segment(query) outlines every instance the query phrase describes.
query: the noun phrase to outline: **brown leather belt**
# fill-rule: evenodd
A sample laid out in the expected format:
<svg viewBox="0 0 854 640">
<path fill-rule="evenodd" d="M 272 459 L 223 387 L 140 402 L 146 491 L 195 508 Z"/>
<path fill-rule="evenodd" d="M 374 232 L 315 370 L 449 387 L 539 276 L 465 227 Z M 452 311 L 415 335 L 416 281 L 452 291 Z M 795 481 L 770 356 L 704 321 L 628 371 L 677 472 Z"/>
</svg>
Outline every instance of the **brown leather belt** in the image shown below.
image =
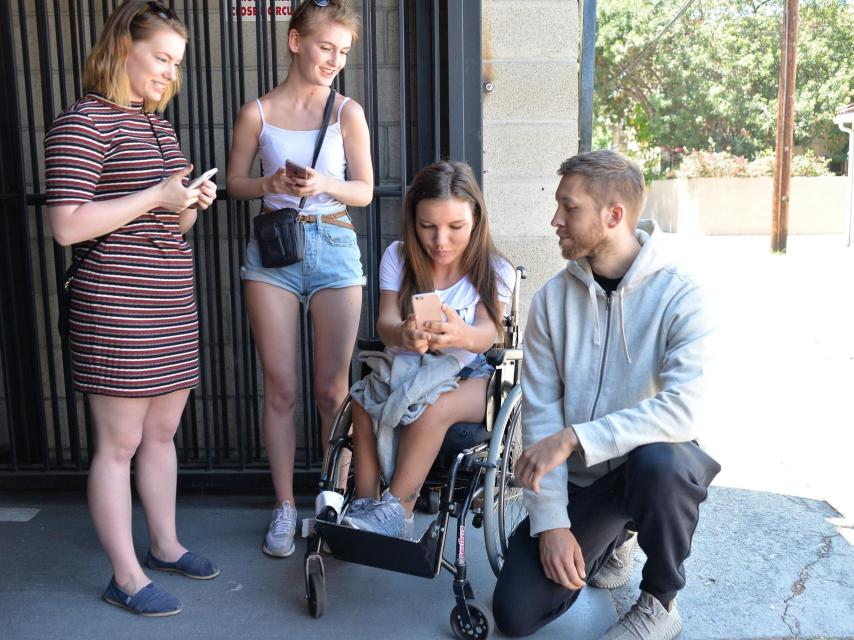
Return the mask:
<svg viewBox="0 0 854 640">
<path fill-rule="evenodd" d="M 344 218 L 348 218 L 348 213 L 346 209 L 342 210 L 319 216 L 314 214 L 300 215 L 299 220 L 305 223 L 313 224 L 319 219 L 325 224 L 330 224 L 356 231 L 354 225 Z M 261 211 L 262 215 L 274 211 L 274 210 L 262 206 Z"/>
</svg>

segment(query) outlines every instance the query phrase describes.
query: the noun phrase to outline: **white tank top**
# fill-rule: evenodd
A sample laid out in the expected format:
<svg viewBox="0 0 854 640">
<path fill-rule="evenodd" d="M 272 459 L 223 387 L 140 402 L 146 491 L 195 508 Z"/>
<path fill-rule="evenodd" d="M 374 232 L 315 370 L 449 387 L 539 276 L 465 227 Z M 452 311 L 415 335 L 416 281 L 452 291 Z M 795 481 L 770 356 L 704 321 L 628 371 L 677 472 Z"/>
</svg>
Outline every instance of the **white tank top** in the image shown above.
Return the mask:
<svg viewBox="0 0 854 640">
<path fill-rule="evenodd" d="M 307 167 L 311 165 L 319 129 L 305 131 L 283 129 L 267 123 L 260 100 L 255 98 L 262 121 L 262 127 L 259 137 L 259 151 L 262 164 L 263 175 L 268 175 L 285 166 L 285 160 L 289 159 Z M 329 124 L 314 168 L 321 173 L 342 180 L 346 179 L 346 160 L 340 123 L 342 109 L 350 98 L 345 97 L 338 110 L 336 121 Z M 322 215 L 343 209 L 346 206 L 325 192 L 307 198 L 302 213 Z M 264 194 L 263 202 L 268 209 L 297 208 L 301 198 L 285 194 Z"/>
</svg>

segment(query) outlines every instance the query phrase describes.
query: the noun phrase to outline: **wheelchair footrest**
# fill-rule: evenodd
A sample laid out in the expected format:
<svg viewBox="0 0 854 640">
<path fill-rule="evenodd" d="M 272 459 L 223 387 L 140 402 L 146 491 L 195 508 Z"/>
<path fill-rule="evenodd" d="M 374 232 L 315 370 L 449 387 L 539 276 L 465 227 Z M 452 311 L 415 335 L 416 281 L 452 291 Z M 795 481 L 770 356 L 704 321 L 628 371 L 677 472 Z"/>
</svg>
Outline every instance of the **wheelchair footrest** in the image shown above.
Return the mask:
<svg viewBox="0 0 854 640">
<path fill-rule="evenodd" d="M 419 541 L 412 541 L 386 536 L 326 522 L 316 521 L 316 530 L 326 543 L 333 556 L 337 559 L 357 564 L 428 578 L 434 577 L 438 571 L 437 562 L 437 547 L 440 539 L 438 522 L 434 521 Z"/>
</svg>

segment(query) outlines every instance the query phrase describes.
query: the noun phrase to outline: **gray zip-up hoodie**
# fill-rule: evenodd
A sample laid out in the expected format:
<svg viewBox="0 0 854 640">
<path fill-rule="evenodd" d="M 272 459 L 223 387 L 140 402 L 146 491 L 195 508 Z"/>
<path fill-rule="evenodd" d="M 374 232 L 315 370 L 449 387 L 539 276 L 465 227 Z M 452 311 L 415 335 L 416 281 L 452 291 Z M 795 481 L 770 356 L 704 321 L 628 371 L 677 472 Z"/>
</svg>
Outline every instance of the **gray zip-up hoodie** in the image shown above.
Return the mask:
<svg viewBox="0 0 854 640">
<path fill-rule="evenodd" d="M 525 503 L 530 516 L 532 536 L 549 529 L 569 527 L 567 480 L 584 487 L 622 463 L 629 452 L 641 445 L 657 442 L 685 442 L 695 438 L 695 417 L 704 394 L 708 345 L 712 329 L 701 290 L 692 279 L 672 263 L 661 246 L 661 232 L 652 220 L 641 220 L 635 233 L 642 247 L 633 264 L 610 297 L 594 280 L 587 259 L 570 262 L 534 295 L 525 332 L 522 379 L 523 401 L 523 440 L 526 447 L 573 425 L 583 449 L 543 477 L 539 494 L 525 490 Z"/>
</svg>

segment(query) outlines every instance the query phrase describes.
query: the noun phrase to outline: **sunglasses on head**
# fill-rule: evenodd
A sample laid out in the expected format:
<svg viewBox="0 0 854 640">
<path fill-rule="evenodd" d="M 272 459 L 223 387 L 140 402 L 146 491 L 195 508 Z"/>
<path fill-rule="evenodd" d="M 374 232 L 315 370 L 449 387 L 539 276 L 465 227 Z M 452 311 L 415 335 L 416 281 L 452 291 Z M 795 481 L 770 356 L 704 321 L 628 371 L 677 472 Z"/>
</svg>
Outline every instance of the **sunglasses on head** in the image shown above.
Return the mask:
<svg viewBox="0 0 854 640">
<path fill-rule="evenodd" d="M 148 11 L 149 11 L 164 20 L 178 20 L 177 16 L 172 9 L 160 2 L 151 1 L 147 3 Z"/>
<path fill-rule="evenodd" d="M 313 0 L 314 4 L 319 7 L 323 7 L 328 6 L 330 0 Z"/>
</svg>

